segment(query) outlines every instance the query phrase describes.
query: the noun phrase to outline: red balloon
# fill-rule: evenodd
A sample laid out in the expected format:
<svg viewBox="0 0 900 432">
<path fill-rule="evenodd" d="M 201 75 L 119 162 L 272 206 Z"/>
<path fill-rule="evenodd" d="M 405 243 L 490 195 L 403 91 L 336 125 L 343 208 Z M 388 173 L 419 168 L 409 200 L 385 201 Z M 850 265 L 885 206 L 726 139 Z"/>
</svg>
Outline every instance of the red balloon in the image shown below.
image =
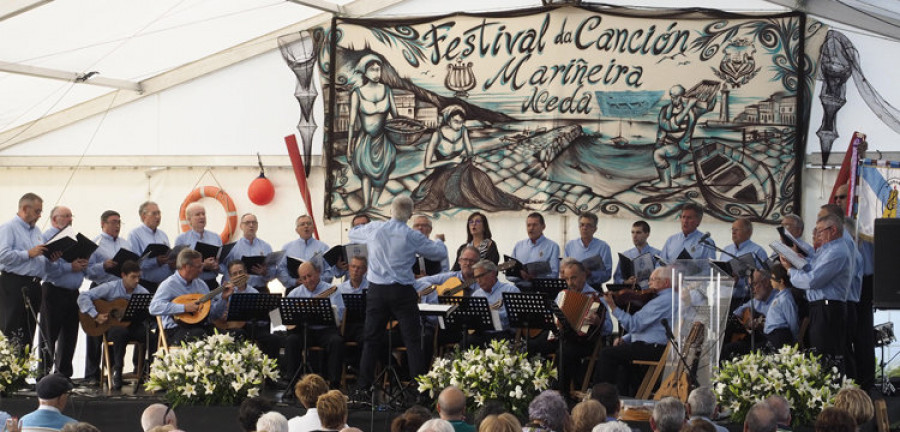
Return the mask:
<svg viewBox="0 0 900 432">
<path fill-rule="evenodd" d="M 270 180 L 266 178 L 262 173 L 260 176 L 252 181 L 248 188 L 248 197 L 250 201 L 257 205 L 265 205 L 271 202 L 274 198 L 275 190 L 273 185 Z"/>
</svg>

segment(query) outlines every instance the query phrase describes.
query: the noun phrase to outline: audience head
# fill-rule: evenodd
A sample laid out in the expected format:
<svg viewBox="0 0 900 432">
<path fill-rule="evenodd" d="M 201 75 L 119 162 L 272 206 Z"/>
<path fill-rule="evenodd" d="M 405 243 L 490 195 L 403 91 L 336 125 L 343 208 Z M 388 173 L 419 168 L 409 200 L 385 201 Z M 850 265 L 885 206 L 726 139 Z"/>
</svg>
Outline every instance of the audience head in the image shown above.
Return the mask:
<svg viewBox="0 0 900 432">
<path fill-rule="evenodd" d="M 437 401 L 437 410 L 441 418 L 447 420 L 463 420 L 465 417 L 466 401 L 466 395 L 458 388 L 454 386 L 449 386 L 440 392 Z"/>
<path fill-rule="evenodd" d="M 844 387 L 836 395 L 834 405 L 837 408 L 843 409 L 849 413 L 858 427 L 872 419 L 874 416 L 874 405 L 869 395 L 862 389 L 855 387 Z"/>
<path fill-rule="evenodd" d="M 256 430 L 256 425 L 258 420 L 263 414 L 272 410 L 275 406 L 274 402 L 262 397 L 254 397 L 245 400 L 241 403 L 238 414 L 238 420 L 242 428 L 246 432 L 251 432 Z"/>
<path fill-rule="evenodd" d="M 475 212 L 468 217 L 467 224 L 467 243 L 471 243 L 473 241 L 474 235 L 479 234 L 483 236 L 483 238 L 488 239 L 492 238 L 492 236 L 487 217 L 483 214 L 479 212 Z"/>
<path fill-rule="evenodd" d="M 628 424 L 621 421 L 608 421 L 598 425 L 593 428 L 592 432 L 633 432 L 631 428 Z"/>
<path fill-rule="evenodd" d="M 484 419 L 491 415 L 499 415 L 508 412 L 506 404 L 502 400 L 496 399 L 486 399 L 484 403 L 476 412 L 474 418 L 474 423 L 476 430 L 479 430 L 479 426 Z"/>
<path fill-rule="evenodd" d="M 786 398 L 780 395 L 773 395 L 768 397 L 765 401 L 775 416 L 777 424 L 785 426 L 789 426 L 792 420 L 791 417 L 790 405 Z"/>
<path fill-rule="evenodd" d="M 692 391 L 689 395 L 686 407 L 687 414 L 690 416 L 698 416 L 702 417 L 713 418 L 717 407 L 715 394 L 710 387 L 698 387 Z"/>
<path fill-rule="evenodd" d="M 328 385 L 321 376 L 314 374 L 307 374 L 300 379 L 295 386 L 294 391 L 298 401 L 307 409 L 315 407 L 319 397 L 329 391 Z"/>
<path fill-rule="evenodd" d="M 77 422 L 73 423 L 68 423 L 64 425 L 60 432 L 100 432 L 100 429 L 89 423 L 85 422 Z"/>
<path fill-rule="evenodd" d="M 594 427 L 606 420 L 606 411 L 603 405 L 598 401 L 591 399 L 577 403 L 572 409 L 571 414 L 575 432 L 591 432 Z"/>
<path fill-rule="evenodd" d="M 591 398 L 600 402 L 604 407 L 608 417 L 617 418 L 620 407 L 620 401 L 617 386 L 607 383 L 599 383 L 594 385 L 591 391 Z"/>
<path fill-rule="evenodd" d="M 156 403 L 147 407 L 143 412 L 141 418 L 142 429 L 146 431 L 158 426 L 162 426 L 171 425 L 177 428 L 177 419 L 174 411 L 168 406 L 160 403 Z"/>
<path fill-rule="evenodd" d="M 529 405 L 528 411 L 530 420 L 539 422 L 548 428 L 556 432 L 572 430 L 572 422 L 566 402 L 559 392 L 552 390 L 545 390 L 535 397 Z"/>
<path fill-rule="evenodd" d="M 685 424 L 681 431 L 684 432 L 717 432 L 716 427 L 709 421 L 698 418 L 690 421 Z"/>
<path fill-rule="evenodd" d="M 836 407 L 825 407 L 817 417 L 814 426 L 815 432 L 856 432 L 857 426 L 851 414 L 844 410 Z"/>
<path fill-rule="evenodd" d="M 431 412 L 426 408 L 420 405 L 416 405 L 406 410 L 402 415 L 395 417 L 391 424 L 391 432 L 416 432 L 424 423 L 432 418 Z"/>
<path fill-rule="evenodd" d="M 316 406 L 317 411 L 322 427 L 326 429 L 338 429 L 346 425 L 348 414 L 347 400 L 341 391 L 337 390 L 330 390 L 319 397 Z"/>
<path fill-rule="evenodd" d="M 454 428 L 447 420 L 439 419 L 430 419 L 423 424 L 418 430 L 418 432 L 454 432 Z"/>
<path fill-rule="evenodd" d="M 262 415 L 261 415 L 256 424 L 256 431 L 275 432 L 289 432 L 287 417 L 276 411 L 269 411 Z"/>
<path fill-rule="evenodd" d="M 522 428 L 521 424 L 515 416 L 509 413 L 489 414 L 480 424 L 476 430 L 479 432 L 521 432 Z"/>
<path fill-rule="evenodd" d="M 681 401 L 673 397 L 665 397 L 655 405 L 651 415 L 650 424 L 651 429 L 655 432 L 677 432 L 681 429 L 685 422 L 685 408 Z"/>
<path fill-rule="evenodd" d="M 413 200 L 407 195 L 400 195 L 393 199 L 391 206 L 392 214 L 392 219 L 405 223 L 410 219 L 413 209 Z"/>
<path fill-rule="evenodd" d="M 743 430 L 745 432 L 775 432 L 777 428 L 777 421 L 774 413 L 767 403 L 763 402 L 758 402 L 752 406 L 746 415 Z"/>
<path fill-rule="evenodd" d="M 62 410 L 67 404 L 69 392 L 74 388 L 72 384 L 63 374 L 55 373 L 43 377 L 36 383 L 36 392 L 41 405 L 46 405 L 55 407 Z"/>
</svg>

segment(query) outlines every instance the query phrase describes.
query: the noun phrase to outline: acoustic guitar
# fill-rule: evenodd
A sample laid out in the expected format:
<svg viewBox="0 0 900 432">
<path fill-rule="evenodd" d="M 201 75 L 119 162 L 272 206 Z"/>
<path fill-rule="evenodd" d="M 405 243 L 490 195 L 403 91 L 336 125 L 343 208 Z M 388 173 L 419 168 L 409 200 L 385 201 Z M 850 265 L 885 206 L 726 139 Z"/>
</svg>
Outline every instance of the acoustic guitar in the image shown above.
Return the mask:
<svg viewBox="0 0 900 432">
<path fill-rule="evenodd" d="M 683 362 L 678 360 L 676 370 L 667 377 L 662 383 L 659 390 L 654 395 L 654 400 L 660 400 L 665 397 L 674 397 L 682 401 L 687 401 L 690 391 L 693 390 L 689 376 L 695 374 L 698 367 L 702 350 L 705 331 L 705 325 L 700 322 L 694 322 L 687 338 L 684 343 L 684 352 L 689 369 L 686 370 Z"/>
<path fill-rule="evenodd" d="M 175 298 L 171 301 L 174 303 L 186 305 L 186 304 L 195 303 L 199 305 L 198 311 L 192 312 L 186 312 L 172 315 L 175 320 L 190 325 L 199 323 L 206 319 L 209 313 L 211 306 L 211 300 L 217 295 L 223 292 L 227 286 L 221 284 L 220 286 L 206 294 L 195 293 L 182 295 Z"/>
<path fill-rule="evenodd" d="M 88 314 L 79 312 L 79 319 L 84 332 L 89 336 L 99 337 L 112 327 L 126 327 L 130 325 L 130 322 L 120 321 L 126 310 L 129 300 L 125 298 L 121 298 L 109 301 L 99 299 L 92 301 L 99 315 L 100 314 L 108 314 L 108 319 L 102 324 L 96 322 L 95 319 Z"/>
<path fill-rule="evenodd" d="M 420 291 L 419 298 L 429 294 L 434 291 L 437 290 L 439 296 L 456 296 L 460 297 L 464 295 L 464 290 L 472 286 L 476 281 L 474 279 L 463 281 L 454 276 L 455 277 L 451 277 L 441 284 L 437 285 L 432 285 Z M 498 272 L 504 271 L 508 269 L 512 268 L 516 265 L 517 261 L 511 260 L 497 266 Z"/>
</svg>

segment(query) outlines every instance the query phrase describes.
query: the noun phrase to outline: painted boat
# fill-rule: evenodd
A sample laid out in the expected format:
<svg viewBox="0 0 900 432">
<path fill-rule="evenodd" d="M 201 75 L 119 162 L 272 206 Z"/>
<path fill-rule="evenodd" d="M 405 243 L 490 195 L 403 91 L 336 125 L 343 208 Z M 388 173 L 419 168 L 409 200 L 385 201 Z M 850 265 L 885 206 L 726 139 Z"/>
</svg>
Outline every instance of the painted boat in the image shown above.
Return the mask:
<svg viewBox="0 0 900 432">
<path fill-rule="evenodd" d="M 774 177 L 767 166 L 750 155 L 739 145 L 733 146 L 713 139 L 703 139 L 692 143 L 694 168 L 698 187 L 707 204 L 707 210 L 714 213 L 723 220 L 732 220 L 743 217 L 755 221 L 766 221 L 776 204 L 776 187 Z"/>
</svg>

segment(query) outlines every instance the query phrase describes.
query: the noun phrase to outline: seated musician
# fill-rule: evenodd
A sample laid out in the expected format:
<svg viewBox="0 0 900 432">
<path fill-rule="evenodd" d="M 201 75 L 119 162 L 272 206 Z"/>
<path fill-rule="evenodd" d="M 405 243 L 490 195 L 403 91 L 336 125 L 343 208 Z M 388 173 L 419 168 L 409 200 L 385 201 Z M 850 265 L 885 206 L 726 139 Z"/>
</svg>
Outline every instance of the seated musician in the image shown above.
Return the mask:
<svg viewBox="0 0 900 432">
<path fill-rule="evenodd" d="M 287 295 L 288 298 L 329 298 L 336 318 L 336 323 L 342 321 L 345 307 L 339 290 L 321 279 L 321 261 L 314 259 L 305 262 L 298 267 L 298 281 L 302 284 Z M 344 356 L 344 341 L 336 324 L 334 325 L 310 325 L 306 333 L 307 339 L 307 346 L 319 346 L 325 349 L 327 357 L 327 370 L 325 376 L 331 388 L 340 388 Z M 286 376 L 293 377 L 301 363 L 304 332 L 300 325 L 289 330 L 285 344 L 285 359 L 284 372 Z"/>
<path fill-rule="evenodd" d="M 222 291 L 210 300 L 208 317 L 193 317 L 192 321 L 201 318 L 199 322 L 190 324 L 176 319 L 179 315 L 201 311 L 203 305 L 195 301 L 181 303 L 179 297 L 193 294 L 202 296 L 210 293 L 209 287 L 199 276 L 204 266 L 202 255 L 198 252 L 189 248 L 184 248 L 178 254 L 176 260 L 177 271 L 162 282 L 159 286 L 149 306 L 150 314 L 161 317 L 166 337 L 169 344 L 178 344 L 183 341 L 189 341 L 205 337 L 212 332 L 211 321 L 221 317 L 225 312 L 226 301 L 232 293 L 233 287 L 229 285 L 223 286 Z"/>
<path fill-rule="evenodd" d="M 362 294 L 368 289 L 368 281 L 365 276 L 368 269 L 368 261 L 366 256 L 356 256 L 351 258 L 348 267 L 348 276 L 345 281 L 338 285 L 338 289 L 341 295 L 348 294 Z M 348 342 L 356 342 L 358 349 L 354 349 L 346 362 L 358 370 L 363 339 L 364 321 L 363 319 L 351 322 L 348 316 L 347 320 L 344 324 L 343 333 L 344 340 Z"/>
<path fill-rule="evenodd" d="M 634 395 L 631 385 L 640 382 L 639 376 L 631 366 L 633 360 L 659 360 L 668 342 L 664 327 L 661 323 L 662 318 L 669 319 L 672 315 L 672 298 L 671 269 L 667 267 L 658 267 L 651 275 L 648 289 L 656 292 L 657 296 L 645 304 L 642 309 L 634 313 L 630 313 L 616 306 L 613 293 L 606 293 L 601 300 L 605 303 L 627 334 L 616 339 L 612 346 L 602 348 L 595 368 L 596 381 L 618 385 L 620 394 L 627 395 Z M 617 378 L 624 378 L 621 383 Z"/>
<path fill-rule="evenodd" d="M 771 283 L 776 292 L 767 312 L 764 331 L 768 348 L 775 351 L 785 345 L 792 345 L 797 342 L 799 331 L 799 315 L 797 306 L 790 288 L 789 276 L 787 270 L 780 263 L 771 266 Z"/>
<path fill-rule="evenodd" d="M 733 313 L 734 319 L 740 323 L 740 327 L 744 337 L 739 339 L 733 338 L 731 342 L 725 344 L 722 349 L 721 361 L 730 360 L 737 356 L 749 353 L 752 349 L 765 347 L 766 342 L 763 330 L 769 308 L 775 296 L 770 281 L 769 275 L 763 271 L 754 270 L 751 288 L 753 297 L 736 308 Z M 750 331 L 754 332 L 751 339 Z"/>
<path fill-rule="evenodd" d="M 468 337 L 468 346 L 486 346 L 491 340 L 502 339 L 514 339 L 515 331 L 510 329 L 506 309 L 502 304 L 503 292 L 519 293 L 520 291 L 515 285 L 498 281 L 498 270 L 497 265 L 487 259 L 482 259 L 473 266 L 475 280 L 480 288 L 472 293 L 472 297 L 485 297 L 490 307 L 498 311 L 503 330 L 477 331 Z"/>
<path fill-rule="evenodd" d="M 566 332 L 563 338 L 549 337 L 548 331 L 544 330 L 536 336 L 528 341 L 528 352 L 533 353 L 547 354 L 563 350 L 562 357 L 564 362 L 561 369 L 562 374 L 559 378 L 559 390 L 564 396 L 568 396 L 571 383 L 575 381 L 581 359 L 590 356 L 598 338 L 612 333 L 612 323 L 605 307 L 600 306 L 604 308 L 596 313 L 590 313 L 585 322 L 591 326 L 591 331 L 585 334 L 569 329 L 561 330 Z M 588 272 L 581 262 L 572 258 L 566 258 L 560 263 L 561 275 L 567 282 L 567 289 L 559 293 L 555 300 L 560 308 L 565 309 L 563 299 L 573 293 L 594 296 L 598 295 L 597 291 L 586 283 Z M 560 340 L 564 341 L 560 347 Z"/>
<path fill-rule="evenodd" d="M 279 338 L 270 332 L 271 323 L 268 319 L 249 322 L 240 322 L 228 321 L 227 311 L 234 296 L 227 298 L 225 308 L 226 312 L 221 319 L 215 321 L 215 325 L 222 331 L 227 331 L 237 338 L 250 340 L 256 343 L 265 354 L 272 358 L 278 358 L 281 345 Z M 248 284 L 252 277 L 248 271 L 244 262 L 238 259 L 229 262 L 226 270 L 228 277 L 226 284 L 233 286 L 233 294 L 261 294 L 257 289 Z"/>
<path fill-rule="evenodd" d="M 121 268 L 121 279 L 117 279 L 101 284 L 90 290 L 82 292 L 78 295 L 77 302 L 80 312 L 90 315 L 97 323 L 102 325 L 109 320 L 109 313 L 99 313 L 94 305 L 94 300 L 112 301 L 118 299 L 130 299 L 132 294 L 150 294 L 145 288 L 139 285 L 141 272 L 140 267 L 135 261 L 126 261 Z M 122 388 L 122 372 L 127 343 L 131 341 L 144 341 L 147 336 L 147 329 L 145 321 L 133 321 L 127 327 L 113 326 L 107 330 L 107 339 L 113 343 L 113 389 L 118 390 Z"/>
</svg>

